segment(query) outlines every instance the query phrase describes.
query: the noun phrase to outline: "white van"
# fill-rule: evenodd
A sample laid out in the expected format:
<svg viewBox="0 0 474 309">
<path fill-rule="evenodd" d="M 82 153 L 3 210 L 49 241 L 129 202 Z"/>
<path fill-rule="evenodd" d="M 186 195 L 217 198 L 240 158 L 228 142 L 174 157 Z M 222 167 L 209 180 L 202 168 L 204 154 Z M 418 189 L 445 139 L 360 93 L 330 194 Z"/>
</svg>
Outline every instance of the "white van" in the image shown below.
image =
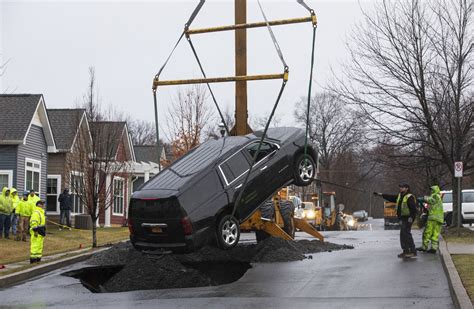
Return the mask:
<svg viewBox="0 0 474 309">
<path fill-rule="evenodd" d="M 474 223 L 474 189 L 467 189 L 462 191 L 462 223 Z M 453 200 L 452 191 L 440 191 L 444 194 L 443 197 L 443 208 L 445 216 L 445 221 L 447 225 L 450 225 L 452 221 L 452 214 L 453 204 L 452 206 Z"/>
</svg>

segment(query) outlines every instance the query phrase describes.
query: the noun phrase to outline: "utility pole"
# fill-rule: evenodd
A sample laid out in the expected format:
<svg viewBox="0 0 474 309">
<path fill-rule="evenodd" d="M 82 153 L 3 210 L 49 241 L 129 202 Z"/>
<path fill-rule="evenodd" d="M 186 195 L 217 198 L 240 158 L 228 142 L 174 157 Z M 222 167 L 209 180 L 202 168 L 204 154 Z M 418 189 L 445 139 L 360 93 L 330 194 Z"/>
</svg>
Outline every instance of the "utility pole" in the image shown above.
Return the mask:
<svg viewBox="0 0 474 309">
<path fill-rule="evenodd" d="M 247 81 L 236 81 L 235 86 L 235 125 L 231 132 L 232 135 L 245 135 L 252 132 L 248 124 L 247 92 Z M 245 28 L 235 30 L 235 76 L 247 76 L 247 30 Z M 247 20 L 246 16 L 247 10 L 247 0 L 235 0 L 235 24 L 246 24 Z"/>
</svg>

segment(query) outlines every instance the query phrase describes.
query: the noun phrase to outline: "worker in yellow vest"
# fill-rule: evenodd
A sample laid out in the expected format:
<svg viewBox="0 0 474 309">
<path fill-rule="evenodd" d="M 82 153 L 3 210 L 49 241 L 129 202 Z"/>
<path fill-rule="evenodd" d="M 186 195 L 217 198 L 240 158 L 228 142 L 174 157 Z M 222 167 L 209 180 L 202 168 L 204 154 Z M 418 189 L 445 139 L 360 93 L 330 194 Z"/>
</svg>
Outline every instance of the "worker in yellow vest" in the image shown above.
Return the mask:
<svg viewBox="0 0 474 309">
<path fill-rule="evenodd" d="M 46 235 L 46 221 L 44 207 L 45 204 L 44 201 L 39 200 L 36 204 L 30 219 L 30 264 L 40 262 L 42 257 L 43 251 L 43 246 L 44 238 Z"/>
<path fill-rule="evenodd" d="M 20 200 L 19 195 L 18 197 L 18 192 L 13 186 L 10 190 L 10 196 L 12 204 L 11 226 L 13 236 L 16 238 L 17 233 L 18 215 L 16 211 L 16 209 Z"/>
<path fill-rule="evenodd" d="M 29 229 L 29 223 L 33 210 L 36 206 L 31 204 L 33 203 L 28 201 L 29 191 L 24 191 L 22 200 L 21 198 L 16 209 L 16 212 L 19 217 L 17 230 L 17 234 L 16 241 L 26 241 L 27 233 Z"/>
<path fill-rule="evenodd" d="M 433 254 L 437 252 L 439 241 L 439 236 L 444 219 L 443 203 L 442 200 L 441 191 L 438 185 L 431 186 L 431 196 L 424 196 L 424 201 L 428 203 L 428 216 L 427 223 L 424 230 L 422 239 L 423 243 L 421 247 L 417 248 L 418 251 L 433 253 Z M 431 249 L 429 247 L 431 241 Z"/>
<path fill-rule="evenodd" d="M 409 185 L 405 181 L 399 184 L 399 195 L 384 194 L 379 192 L 374 192 L 374 194 L 380 196 L 387 201 L 397 203 L 397 214 L 400 224 L 400 242 L 403 252 L 398 255 L 399 258 L 411 258 L 417 256 L 416 248 L 414 242 L 411 232 L 411 228 L 417 213 L 416 197 L 411 193 Z"/>
<path fill-rule="evenodd" d="M 35 192 L 35 190 L 30 190 L 30 193 L 28 197 L 28 201 L 32 204 L 33 207 L 37 205 L 36 204 L 40 199 L 41 198 L 37 196 Z"/>
<path fill-rule="evenodd" d="M 1 194 L 0 195 L 0 238 L 5 237 L 5 239 L 9 239 L 9 233 L 11 221 L 12 205 L 11 199 L 10 196 L 10 189 L 6 187 L 4 187 Z"/>
</svg>

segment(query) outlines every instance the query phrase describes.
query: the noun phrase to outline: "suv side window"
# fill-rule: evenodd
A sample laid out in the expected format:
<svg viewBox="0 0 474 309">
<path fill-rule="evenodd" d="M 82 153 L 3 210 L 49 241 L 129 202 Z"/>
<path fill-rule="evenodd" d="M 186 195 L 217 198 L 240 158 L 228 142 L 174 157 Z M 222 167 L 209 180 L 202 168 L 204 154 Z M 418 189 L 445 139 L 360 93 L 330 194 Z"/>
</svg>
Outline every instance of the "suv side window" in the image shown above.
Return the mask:
<svg viewBox="0 0 474 309">
<path fill-rule="evenodd" d="M 224 175 L 227 185 L 231 183 L 236 179 L 243 174 L 249 169 L 249 163 L 242 152 L 240 150 L 226 161 L 219 166 Z"/>
<path fill-rule="evenodd" d="M 259 162 L 261 160 L 272 152 L 273 152 L 275 148 L 270 144 L 265 142 L 263 142 L 256 160 L 255 163 Z M 258 148 L 259 142 L 257 142 L 249 145 L 245 148 L 251 158 L 253 158 Z"/>
</svg>

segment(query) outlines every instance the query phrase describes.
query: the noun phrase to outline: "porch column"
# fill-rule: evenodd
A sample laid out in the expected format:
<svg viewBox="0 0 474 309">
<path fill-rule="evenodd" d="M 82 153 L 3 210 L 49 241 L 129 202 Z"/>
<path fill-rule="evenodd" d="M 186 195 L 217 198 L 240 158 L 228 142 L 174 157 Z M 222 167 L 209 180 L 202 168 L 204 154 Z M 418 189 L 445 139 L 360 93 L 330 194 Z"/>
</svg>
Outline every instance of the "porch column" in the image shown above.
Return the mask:
<svg viewBox="0 0 474 309">
<path fill-rule="evenodd" d="M 145 171 L 144 174 L 144 182 L 147 182 L 149 180 L 150 176 L 150 172 L 149 171 Z"/>
<path fill-rule="evenodd" d="M 106 209 L 105 214 L 105 221 L 104 227 L 110 227 L 111 225 L 111 207 L 113 207 L 112 203 L 111 202 L 111 192 L 109 192 L 111 187 L 111 177 L 109 174 L 106 176 L 105 197 L 105 205 Z"/>
</svg>

